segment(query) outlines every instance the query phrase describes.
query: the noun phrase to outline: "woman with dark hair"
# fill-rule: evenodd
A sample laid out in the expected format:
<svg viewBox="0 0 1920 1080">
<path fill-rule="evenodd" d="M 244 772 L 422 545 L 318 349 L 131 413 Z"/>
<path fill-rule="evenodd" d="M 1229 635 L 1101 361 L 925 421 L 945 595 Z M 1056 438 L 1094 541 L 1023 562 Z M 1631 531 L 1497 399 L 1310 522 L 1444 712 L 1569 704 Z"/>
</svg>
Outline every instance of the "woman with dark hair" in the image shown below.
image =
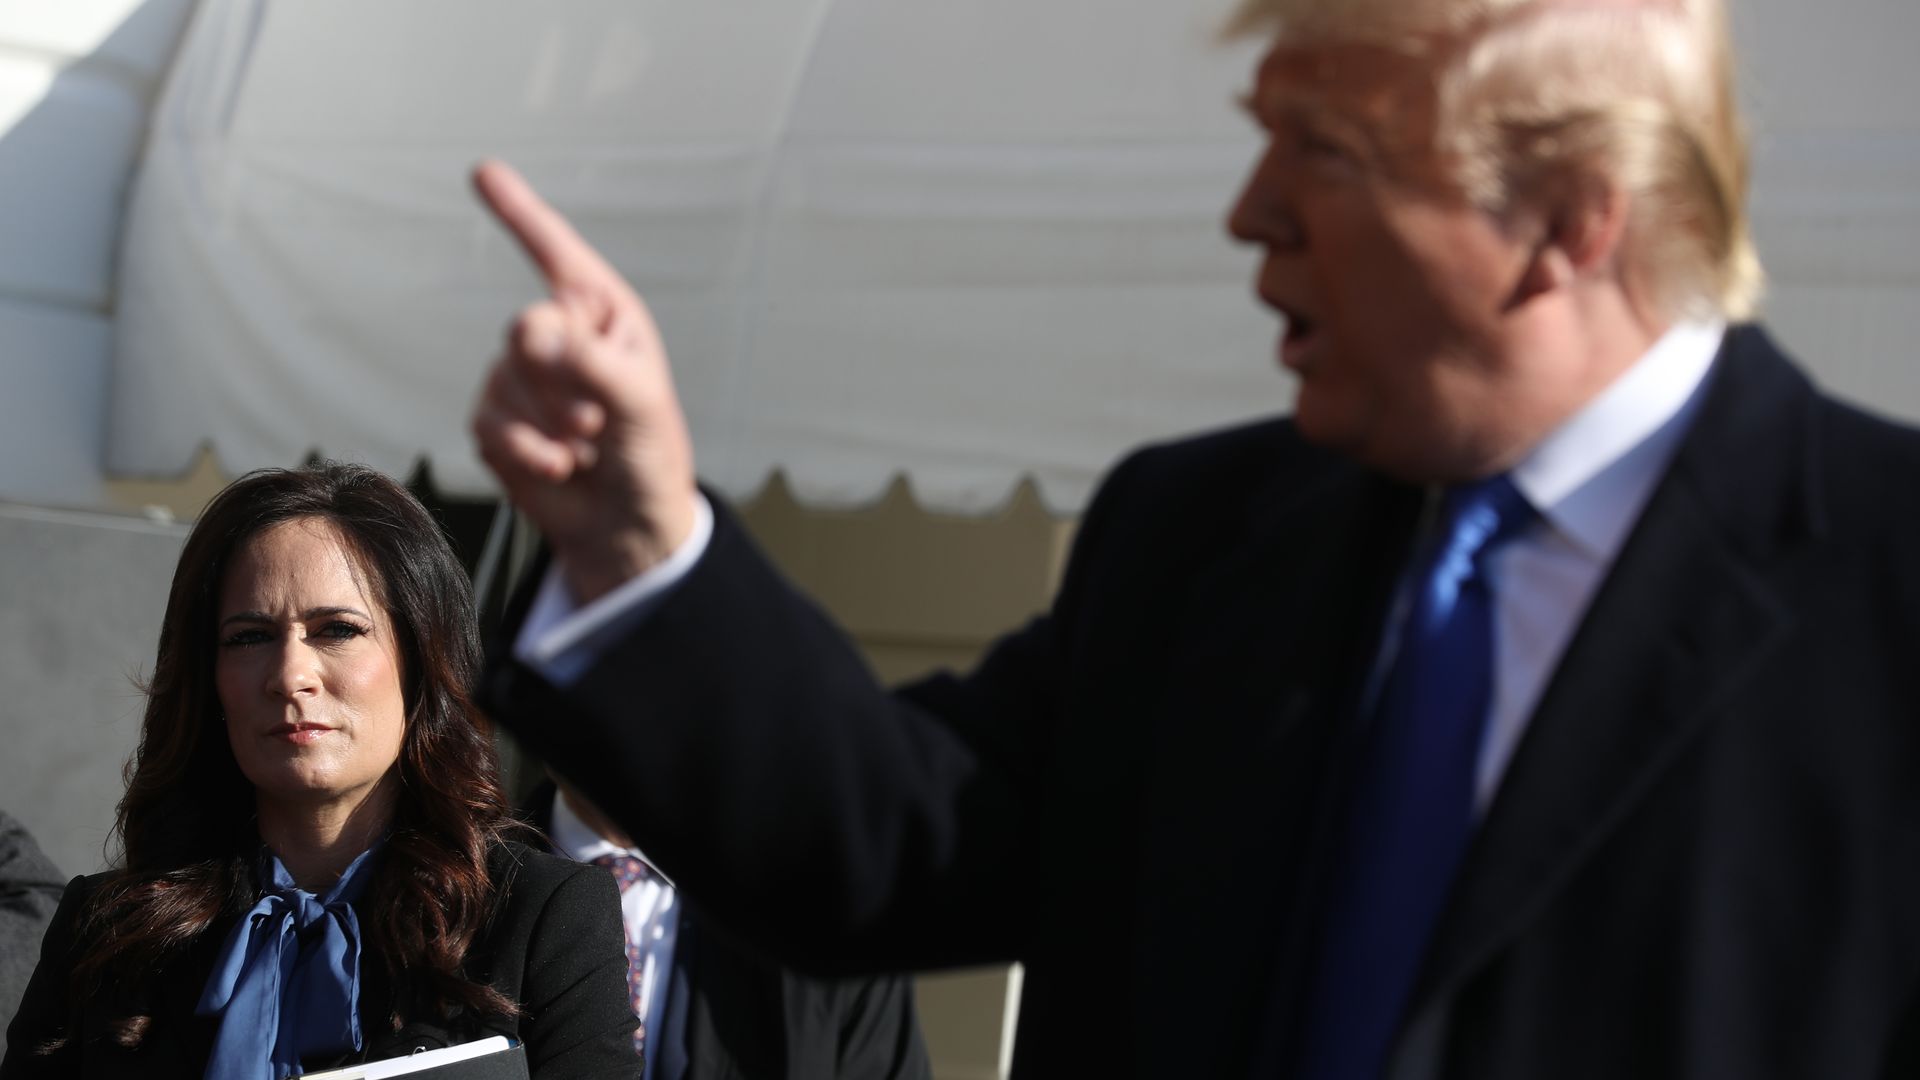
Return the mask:
<svg viewBox="0 0 1920 1080">
<path fill-rule="evenodd" d="M 521 1041 L 533 1077 L 639 1076 L 617 891 L 609 875 L 517 844 L 494 753 L 467 696 L 480 661 L 467 578 L 433 519 L 401 486 L 363 466 L 327 465 L 250 473 L 209 504 L 188 538 L 173 579 L 138 746 L 116 823 L 124 854 L 116 869 L 69 884 L 9 1036 L 0 1077 L 178 1075 L 270 1080 L 503 1034 Z"/>
</svg>

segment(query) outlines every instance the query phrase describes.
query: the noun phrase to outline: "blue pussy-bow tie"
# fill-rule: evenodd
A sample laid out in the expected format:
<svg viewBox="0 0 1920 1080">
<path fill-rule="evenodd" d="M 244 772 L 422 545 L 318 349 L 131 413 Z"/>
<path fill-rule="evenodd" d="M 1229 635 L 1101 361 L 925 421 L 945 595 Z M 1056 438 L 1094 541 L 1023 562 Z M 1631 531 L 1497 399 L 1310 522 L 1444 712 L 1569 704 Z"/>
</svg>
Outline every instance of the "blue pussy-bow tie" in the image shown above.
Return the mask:
<svg viewBox="0 0 1920 1080">
<path fill-rule="evenodd" d="M 378 845 L 357 857 L 333 887 L 320 896 L 299 889 L 281 862 L 269 853 L 264 856 L 261 876 L 268 884 L 263 896 L 229 934 L 195 1012 L 221 1019 L 205 1076 L 209 1080 L 279 1080 L 299 1072 L 302 1056 L 336 1056 L 363 1046 L 359 1020 L 361 933 L 353 904 L 364 891 Z"/>
</svg>

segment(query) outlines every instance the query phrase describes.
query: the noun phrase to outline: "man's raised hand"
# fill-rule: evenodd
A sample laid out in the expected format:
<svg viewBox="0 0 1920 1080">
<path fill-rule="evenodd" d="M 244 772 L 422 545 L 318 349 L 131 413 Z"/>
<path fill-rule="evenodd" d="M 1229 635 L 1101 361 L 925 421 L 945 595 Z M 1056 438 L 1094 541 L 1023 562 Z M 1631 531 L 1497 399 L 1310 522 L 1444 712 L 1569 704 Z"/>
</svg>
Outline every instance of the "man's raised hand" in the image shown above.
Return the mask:
<svg viewBox="0 0 1920 1080">
<path fill-rule="evenodd" d="M 471 424 L 480 454 L 513 501 L 546 536 L 576 601 L 585 604 L 668 556 L 694 528 L 696 492 L 691 445 L 656 326 L 640 297 L 516 171 L 496 161 L 476 167 L 472 180 L 482 201 L 519 242 L 547 283 L 550 297 L 524 307 L 507 331 L 504 348 L 485 381 Z"/>
</svg>

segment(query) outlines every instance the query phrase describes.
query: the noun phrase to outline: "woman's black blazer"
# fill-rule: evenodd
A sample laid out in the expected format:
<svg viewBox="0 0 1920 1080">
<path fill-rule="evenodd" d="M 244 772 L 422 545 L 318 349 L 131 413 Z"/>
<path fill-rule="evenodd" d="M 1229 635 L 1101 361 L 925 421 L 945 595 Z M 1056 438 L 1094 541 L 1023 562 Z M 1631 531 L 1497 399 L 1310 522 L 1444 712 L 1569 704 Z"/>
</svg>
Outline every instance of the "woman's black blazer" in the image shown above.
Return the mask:
<svg viewBox="0 0 1920 1080">
<path fill-rule="evenodd" d="M 636 1022 L 628 998 L 623 928 L 616 884 L 606 872 L 509 842 L 493 848 L 488 869 L 500 886 L 493 917 L 467 953 L 466 972 L 522 1004 L 518 1019 L 463 1013 L 449 1022 L 412 1020 L 396 1031 L 390 1028 L 392 994 L 376 957 L 363 957 L 361 1020 L 367 1050 L 336 1061 L 307 1063 L 311 1069 L 384 1058 L 505 1033 L 523 1042 L 533 1078 L 640 1077 L 640 1061 L 631 1044 Z M 70 882 L 44 940 L 41 957 L 8 1033 L 0 1080 L 52 1077 L 196 1077 L 204 1074 L 217 1023 L 193 1013 L 234 917 L 220 920 L 178 960 L 135 985 L 154 1021 L 138 1047 L 122 1048 L 107 1037 L 110 1011 L 105 1001 L 83 1003 L 78 1035 L 50 1054 L 36 1049 L 68 1035 L 67 980 L 74 957 L 74 921 L 103 876 L 95 875 Z"/>
</svg>

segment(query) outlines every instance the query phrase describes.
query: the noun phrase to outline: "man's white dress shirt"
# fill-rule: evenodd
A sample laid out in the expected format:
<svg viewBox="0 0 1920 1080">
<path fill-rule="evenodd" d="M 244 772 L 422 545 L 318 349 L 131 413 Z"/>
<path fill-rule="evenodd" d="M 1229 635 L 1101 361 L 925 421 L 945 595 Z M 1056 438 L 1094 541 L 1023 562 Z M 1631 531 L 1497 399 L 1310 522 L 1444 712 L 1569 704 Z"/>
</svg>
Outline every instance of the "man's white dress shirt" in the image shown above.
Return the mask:
<svg viewBox="0 0 1920 1080">
<path fill-rule="evenodd" d="M 626 855 L 640 859 L 651 871 L 645 879 L 621 892 L 622 915 L 627 941 L 642 957 L 641 986 L 631 988 L 650 1038 L 660 1033 L 672 966 L 679 913 L 675 888 L 638 849 L 619 847 L 602 837 L 575 814 L 558 791 L 554 793 L 548 834 L 556 852 L 583 863 L 600 857 Z M 654 1076 L 655 1055 L 648 1049 L 645 1076 Z"/>
</svg>

